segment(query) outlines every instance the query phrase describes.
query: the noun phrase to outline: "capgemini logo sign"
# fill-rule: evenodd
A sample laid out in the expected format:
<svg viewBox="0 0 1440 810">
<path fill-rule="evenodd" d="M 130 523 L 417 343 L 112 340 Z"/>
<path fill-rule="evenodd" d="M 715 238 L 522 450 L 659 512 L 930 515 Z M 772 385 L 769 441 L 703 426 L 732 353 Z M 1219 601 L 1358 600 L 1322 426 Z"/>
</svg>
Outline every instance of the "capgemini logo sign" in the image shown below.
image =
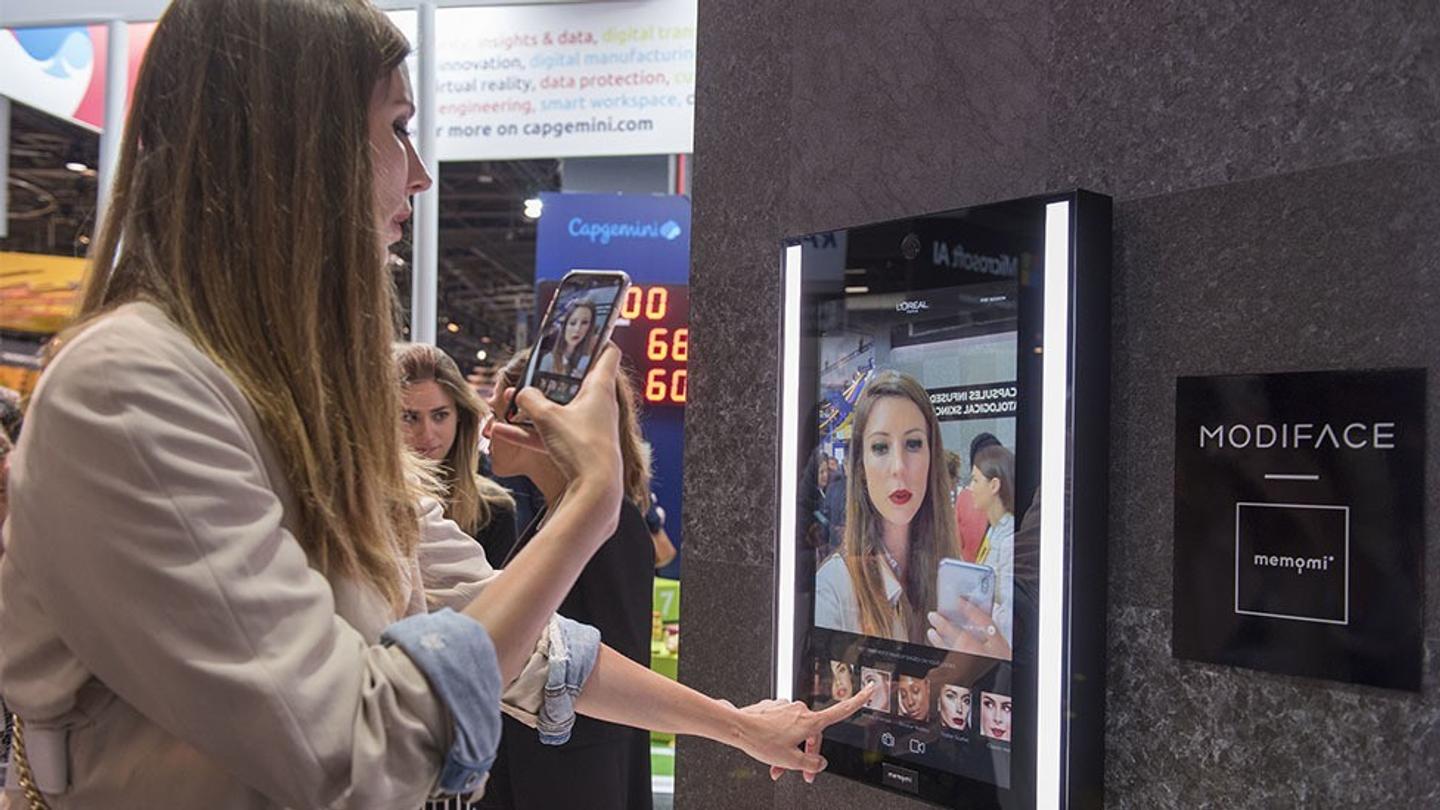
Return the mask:
<svg viewBox="0 0 1440 810">
<path fill-rule="evenodd" d="M 674 241 L 683 234 L 683 229 L 679 223 L 672 219 L 662 223 L 638 221 L 622 222 L 588 221 L 580 217 L 574 217 L 568 222 L 567 231 L 571 237 L 588 239 L 592 243 L 607 245 L 617 239 L 662 239 L 666 241 Z"/>
</svg>

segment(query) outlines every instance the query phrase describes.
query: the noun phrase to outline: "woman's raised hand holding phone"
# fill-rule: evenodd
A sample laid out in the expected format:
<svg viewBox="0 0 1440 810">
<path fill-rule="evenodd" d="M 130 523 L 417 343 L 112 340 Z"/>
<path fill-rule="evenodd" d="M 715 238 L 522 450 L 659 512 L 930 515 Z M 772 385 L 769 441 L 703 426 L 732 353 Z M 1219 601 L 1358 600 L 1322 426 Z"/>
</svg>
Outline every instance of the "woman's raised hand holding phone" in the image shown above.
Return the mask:
<svg viewBox="0 0 1440 810">
<path fill-rule="evenodd" d="M 926 615 L 931 628 L 927 632 L 927 640 L 934 646 L 959 652 L 995 658 L 1009 659 L 1012 653 L 1009 643 L 997 629 L 990 613 L 966 599 L 958 598 L 950 608 L 950 612 L 959 618 L 959 622 L 952 621 L 939 611 L 931 611 Z"/>
<path fill-rule="evenodd" d="M 546 452 L 571 483 L 608 487 L 614 490 L 617 509 L 623 480 L 618 434 L 618 409 L 615 391 L 621 353 L 612 342 L 606 345 L 593 367 L 585 377 L 575 398 L 566 405 L 556 404 L 534 387 L 505 391 L 505 405 L 513 398 L 531 426 L 523 426 L 495 420 L 489 430 L 510 442 Z"/>
</svg>

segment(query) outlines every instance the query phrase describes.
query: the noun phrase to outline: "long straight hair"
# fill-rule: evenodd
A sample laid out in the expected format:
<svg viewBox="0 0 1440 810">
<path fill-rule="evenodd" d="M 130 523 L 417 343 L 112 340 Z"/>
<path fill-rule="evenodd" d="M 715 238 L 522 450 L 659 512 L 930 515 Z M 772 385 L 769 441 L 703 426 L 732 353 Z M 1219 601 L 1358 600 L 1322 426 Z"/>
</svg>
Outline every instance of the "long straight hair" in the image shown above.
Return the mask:
<svg viewBox="0 0 1440 810">
<path fill-rule="evenodd" d="M 158 307 L 233 379 L 253 408 L 284 469 L 298 515 L 297 539 L 318 571 L 368 580 L 393 602 L 400 597 L 399 555 L 412 554 L 419 536 L 414 477 L 406 475 L 390 349 L 395 329 L 394 290 L 375 213 L 368 113 L 375 86 L 402 64 L 410 48 L 399 30 L 365 0 L 174 0 L 159 22 L 139 73 L 111 201 L 90 265 L 76 329 L 127 302 L 145 300 Z"/>
<path fill-rule="evenodd" d="M 456 412 L 456 432 L 450 449 L 439 466 L 439 478 L 445 492 L 445 515 L 472 535 L 489 524 L 497 509 L 514 509 L 514 498 L 500 485 L 478 474 L 480 430 L 489 409 L 470 386 L 451 357 L 433 344 L 398 343 L 394 350 L 402 388 L 432 380 L 453 400 Z"/>
<path fill-rule="evenodd" d="M 556 340 L 551 352 L 554 374 L 572 374 L 582 359 L 589 356 L 593 347 L 598 316 L 595 304 L 588 301 L 582 301 L 571 308 L 557 325 Z M 567 349 L 565 342 L 566 323 L 580 309 L 589 310 L 591 317 L 591 323 L 587 332 L 573 349 Z"/>
<path fill-rule="evenodd" d="M 895 619 L 899 618 L 908 642 L 925 643 L 925 613 L 936 608 L 938 562 L 943 557 L 959 557 L 953 514 L 949 501 L 951 484 L 938 420 L 924 388 L 911 376 L 892 370 L 880 371 L 864 388 L 856 404 L 850 452 L 847 456 L 847 497 L 843 557 L 857 596 L 862 632 L 871 636 L 892 638 Z M 909 563 L 900 604 L 893 609 L 886 596 L 881 566 L 886 565 L 882 554 L 883 520 L 869 497 L 864 461 L 864 436 L 874 405 L 883 398 L 904 398 L 919 407 L 926 424 L 926 441 L 930 452 L 926 494 L 910 526 Z"/>
</svg>

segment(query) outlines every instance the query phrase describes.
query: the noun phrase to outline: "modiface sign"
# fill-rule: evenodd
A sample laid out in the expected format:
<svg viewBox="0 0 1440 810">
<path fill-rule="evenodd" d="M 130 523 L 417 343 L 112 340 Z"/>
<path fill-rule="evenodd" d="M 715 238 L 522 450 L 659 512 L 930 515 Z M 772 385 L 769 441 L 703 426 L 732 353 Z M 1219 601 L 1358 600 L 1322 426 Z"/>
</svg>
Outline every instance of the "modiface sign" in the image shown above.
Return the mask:
<svg viewBox="0 0 1440 810">
<path fill-rule="evenodd" d="M 1180 378 L 1177 382 L 1173 651 L 1177 657 L 1414 691 L 1420 689 L 1423 628 L 1423 539 L 1425 371 L 1334 372 Z"/>
</svg>

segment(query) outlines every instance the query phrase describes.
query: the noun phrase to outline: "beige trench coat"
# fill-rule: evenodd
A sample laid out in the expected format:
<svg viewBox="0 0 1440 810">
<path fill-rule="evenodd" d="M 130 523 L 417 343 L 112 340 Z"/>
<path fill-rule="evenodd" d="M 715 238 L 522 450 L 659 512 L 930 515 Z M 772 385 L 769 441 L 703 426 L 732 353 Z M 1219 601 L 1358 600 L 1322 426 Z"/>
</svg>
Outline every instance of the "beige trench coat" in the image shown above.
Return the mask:
<svg viewBox="0 0 1440 810">
<path fill-rule="evenodd" d="M 104 317 L 65 347 L 36 390 L 11 472 L 11 511 L 0 568 L 0 691 L 41 747 L 51 747 L 68 770 L 68 787 L 48 797 L 53 808 L 205 808 L 215 810 L 288 807 L 416 808 L 432 790 L 453 731 L 449 714 L 403 651 L 376 643 L 397 612 L 368 586 L 326 578 L 311 567 L 292 533 L 294 510 L 280 466 L 247 402 L 230 378 L 152 305 L 137 302 Z M 481 548 L 428 502 L 419 554 L 403 566 L 408 595 L 405 614 L 468 603 L 495 575 Z M 542 701 L 549 654 L 565 655 L 553 620 L 522 675 L 505 693 L 505 711 L 533 725 Z"/>
</svg>

